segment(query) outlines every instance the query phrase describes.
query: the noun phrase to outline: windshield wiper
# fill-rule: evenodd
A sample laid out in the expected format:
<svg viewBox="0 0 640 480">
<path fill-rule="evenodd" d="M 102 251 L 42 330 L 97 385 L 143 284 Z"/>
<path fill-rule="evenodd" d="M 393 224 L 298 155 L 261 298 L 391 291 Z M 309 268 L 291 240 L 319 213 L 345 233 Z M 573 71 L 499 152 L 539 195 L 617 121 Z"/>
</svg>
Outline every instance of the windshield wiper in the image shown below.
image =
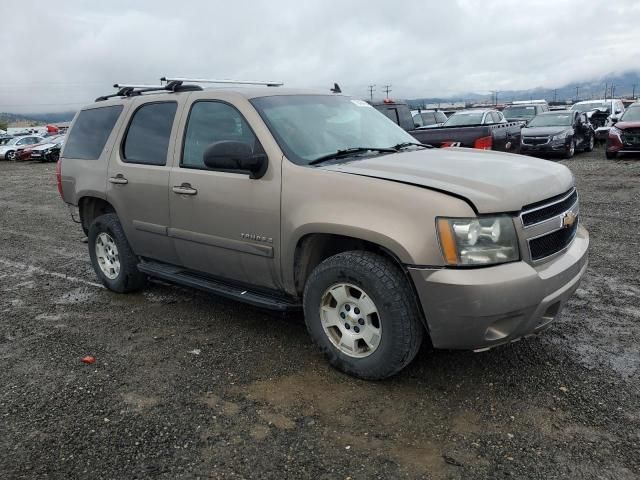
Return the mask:
<svg viewBox="0 0 640 480">
<path fill-rule="evenodd" d="M 432 146 L 433 145 L 414 142 L 404 142 L 396 145 L 392 147 L 395 151 L 398 151 L 411 146 L 417 146 L 425 148 L 435 148 Z"/>
<path fill-rule="evenodd" d="M 351 147 L 353 148 L 342 149 L 330 154 L 324 155 L 315 159 L 308 163 L 308 165 L 314 165 L 330 160 L 335 159 L 342 158 L 370 151 L 385 153 L 396 153 L 398 149 L 392 148 L 362 147 Z"/>
</svg>

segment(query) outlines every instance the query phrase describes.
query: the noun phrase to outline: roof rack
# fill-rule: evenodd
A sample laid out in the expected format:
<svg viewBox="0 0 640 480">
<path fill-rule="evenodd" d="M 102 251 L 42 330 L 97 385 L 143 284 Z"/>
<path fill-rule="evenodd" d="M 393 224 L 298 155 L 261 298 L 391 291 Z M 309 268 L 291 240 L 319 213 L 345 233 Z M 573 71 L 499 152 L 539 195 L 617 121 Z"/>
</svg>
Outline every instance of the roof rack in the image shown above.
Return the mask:
<svg viewBox="0 0 640 480">
<path fill-rule="evenodd" d="M 152 85 L 130 84 L 114 84 L 113 87 L 118 89 L 117 93 L 99 97 L 95 99 L 96 102 L 103 101 L 115 97 L 128 97 L 140 95 L 141 93 L 164 91 L 173 92 L 198 91 L 203 89 L 198 85 L 183 85 L 181 81 L 169 81 L 164 85 Z"/>
<path fill-rule="evenodd" d="M 278 87 L 283 85 L 283 82 L 275 81 L 260 81 L 242 80 L 220 79 L 201 79 L 179 78 L 162 77 L 160 80 L 162 82 L 180 82 L 203 83 L 226 84 L 253 85 L 261 85 L 271 87 Z"/>
<path fill-rule="evenodd" d="M 96 102 L 103 101 L 115 97 L 129 97 L 139 95 L 143 93 L 163 91 L 175 92 L 194 91 L 199 91 L 203 88 L 198 85 L 184 84 L 185 82 L 194 83 L 236 84 L 249 85 L 262 85 L 270 87 L 275 87 L 282 86 L 284 82 L 270 81 L 251 81 L 247 80 L 213 79 L 202 79 L 172 78 L 162 77 L 159 81 L 167 83 L 158 85 L 134 84 L 114 84 L 113 87 L 119 90 L 116 93 L 96 98 Z"/>
</svg>

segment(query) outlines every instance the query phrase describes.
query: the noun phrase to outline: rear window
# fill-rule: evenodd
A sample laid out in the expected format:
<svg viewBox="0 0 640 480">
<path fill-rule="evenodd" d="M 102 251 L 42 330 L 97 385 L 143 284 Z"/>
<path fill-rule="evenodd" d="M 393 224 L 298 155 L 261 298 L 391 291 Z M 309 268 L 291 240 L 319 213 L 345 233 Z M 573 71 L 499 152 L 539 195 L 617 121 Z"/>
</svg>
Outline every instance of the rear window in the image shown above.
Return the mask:
<svg viewBox="0 0 640 480">
<path fill-rule="evenodd" d="M 96 160 L 98 159 L 115 124 L 123 108 L 122 105 L 109 106 L 91 109 L 81 111 L 77 118 L 66 142 L 64 152 L 64 157 L 88 160 Z"/>
</svg>

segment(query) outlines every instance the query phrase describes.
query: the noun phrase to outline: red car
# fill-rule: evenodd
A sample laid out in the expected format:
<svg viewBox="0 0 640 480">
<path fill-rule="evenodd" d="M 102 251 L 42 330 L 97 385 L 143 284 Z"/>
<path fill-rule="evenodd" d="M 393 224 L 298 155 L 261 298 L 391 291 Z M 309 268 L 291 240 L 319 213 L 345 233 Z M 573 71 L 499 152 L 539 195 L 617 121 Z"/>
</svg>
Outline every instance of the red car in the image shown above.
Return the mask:
<svg viewBox="0 0 640 480">
<path fill-rule="evenodd" d="M 37 147 L 48 144 L 54 144 L 58 142 L 64 136 L 60 135 L 45 137 L 43 140 L 36 144 L 26 145 L 28 146 L 18 148 L 15 153 L 15 161 L 23 161 L 30 160 L 31 156 L 32 150 Z"/>
<path fill-rule="evenodd" d="M 612 126 L 609 131 L 606 146 L 606 159 L 615 159 L 619 154 L 630 153 L 640 153 L 640 103 L 634 103 L 627 109 L 617 123 Z"/>
</svg>

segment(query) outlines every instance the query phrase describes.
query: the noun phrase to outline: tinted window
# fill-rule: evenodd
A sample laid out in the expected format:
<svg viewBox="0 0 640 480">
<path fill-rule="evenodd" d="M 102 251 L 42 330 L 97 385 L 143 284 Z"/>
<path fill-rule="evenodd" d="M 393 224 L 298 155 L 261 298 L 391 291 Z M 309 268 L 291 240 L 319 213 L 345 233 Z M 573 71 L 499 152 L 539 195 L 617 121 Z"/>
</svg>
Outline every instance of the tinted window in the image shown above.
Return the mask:
<svg viewBox="0 0 640 480">
<path fill-rule="evenodd" d="M 68 158 L 73 158 L 90 160 L 94 160 L 98 159 L 115 124 L 123 108 L 120 104 L 112 106 L 103 107 L 86 110 L 80 112 L 72 128 L 65 146 L 64 156 Z"/>
<path fill-rule="evenodd" d="M 257 139 L 242 115 L 236 109 L 225 103 L 201 101 L 194 104 L 191 109 L 186 129 L 181 166 L 195 168 L 205 168 L 203 157 L 204 150 L 213 143 L 226 140 L 238 141 L 248 143 L 256 152 Z"/>
<path fill-rule="evenodd" d="M 127 162 L 160 165 L 166 165 L 168 147 L 173 123 L 177 107 L 175 102 L 147 104 L 141 107 L 134 113 L 125 138 L 123 148 L 123 157 Z"/>
</svg>

